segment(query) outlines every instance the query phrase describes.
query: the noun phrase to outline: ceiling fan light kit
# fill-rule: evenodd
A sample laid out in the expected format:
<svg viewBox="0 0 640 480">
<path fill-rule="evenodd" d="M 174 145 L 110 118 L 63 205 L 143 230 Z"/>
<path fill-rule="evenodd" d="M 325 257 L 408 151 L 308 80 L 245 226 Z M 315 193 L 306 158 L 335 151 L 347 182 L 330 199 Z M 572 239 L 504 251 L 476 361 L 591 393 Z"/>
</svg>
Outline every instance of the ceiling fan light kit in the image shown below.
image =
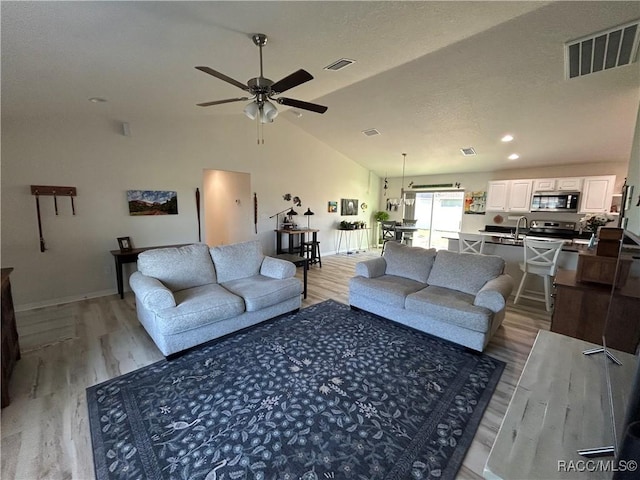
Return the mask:
<svg viewBox="0 0 640 480">
<path fill-rule="evenodd" d="M 326 112 L 328 107 L 295 99 L 275 96 L 313 79 L 313 75 L 302 69 L 298 70 L 276 82 L 264 77 L 263 72 L 263 64 L 262 49 L 267 43 L 267 36 L 263 34 L 255 34 L 251 37 L 254 44 L 259 47 L 260 71 L 259 76 L 248 80 L 246 85 L 209 67 L 203 66 L 196 66 L 195 68 L 237 87 L 251 95 L 247 97 L 240 97 L 201 103 L 196 105 L 204 107 L 240 101 L 252 100 L 244 109 L 244 115 L 253 120 L 257 119 L 261 123 L 272 123 L 279 113 L 274 103 L 311 111 L 322 114 Z"/>
</svg>

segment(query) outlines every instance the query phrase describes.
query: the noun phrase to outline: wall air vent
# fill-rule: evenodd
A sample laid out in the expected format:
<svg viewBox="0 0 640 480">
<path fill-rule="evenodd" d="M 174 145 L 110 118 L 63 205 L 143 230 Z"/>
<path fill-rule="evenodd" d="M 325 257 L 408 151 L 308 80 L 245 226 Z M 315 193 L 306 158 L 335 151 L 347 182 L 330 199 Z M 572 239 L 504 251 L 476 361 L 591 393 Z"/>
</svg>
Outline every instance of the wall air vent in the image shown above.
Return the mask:
<svg viewBox="0 0 640 480">
<path fill-rule="evenodd" d="M 324 70 L 328 70 L 337 71 L 347 67 L 355 63 L 355 60 L 353 60 L 345 58 L 342 58 L 338 60 L 325 67 L 324 66 Z"/>
<path fill-rule="evenodd" d="M 465 148 L 461 148 L 460 150 L 464 156 L 472 156 L 476 155 L 476 152 L 473 147 L 469 147 Z"/>
<path fill-rule="evenodd" d="M 362 133 L 366 136 L 370 137 L 373 136 L 380 135 L 380 133 L 377 129 L 373 128 L 365 130 L 362 131 Z"/>
<path fill-rule="evenodd" d="M 640 35 L 639 20 L 630 23 L 572 41 L 565 44 L 565 74 L 567 79 L 578 77 L 605 70 L 630 64 L 636 60 Z"/>
</svg>

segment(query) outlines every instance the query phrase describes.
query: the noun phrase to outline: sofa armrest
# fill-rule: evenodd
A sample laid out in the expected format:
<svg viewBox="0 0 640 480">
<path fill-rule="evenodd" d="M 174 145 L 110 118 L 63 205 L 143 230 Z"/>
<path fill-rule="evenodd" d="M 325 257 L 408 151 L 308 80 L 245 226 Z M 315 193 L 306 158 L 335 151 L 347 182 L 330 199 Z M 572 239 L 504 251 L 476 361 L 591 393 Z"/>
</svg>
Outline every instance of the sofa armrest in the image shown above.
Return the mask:
<svg viewBox="0 0 640 480">
<path fill-rule="evenodd" d="M 487 282 L 477 293 L 473 305 L 487 308 L 495 313 L 502 311 L 506 305 L 506 301 L 510 294 L 514 285 L 513 278 L 507 274 L 502 274 L 497 277 Z"/>
<path fill-rule="evenodd" d="M 295 264 L 286 260 L 265 256 L 261 265 L 260 272 L 261 275 L 277 279 L 285 279 L 294 277 L 296 273 L 296 268 Z"/>
<path fill-rule="evenodd" d="M 373 278 L 381 276 L 385 274 L 386 268 L 386 262 L 383 256 L 376 258 L 356 263 L 355 272 L 356 276 L 362 276 L 368 278 Z"/>
<path fill-rule="evenodd" d="M 140 301 L 144 307 L 152 311 L 156 312 L 165 308 L 176 307 L 176 302 L 173 293 L 156 278 L 150 277 L 136 271 L 131 276 L 129 282 L 131 288 L 135 294 L 137 301 Z"/>
</svg>

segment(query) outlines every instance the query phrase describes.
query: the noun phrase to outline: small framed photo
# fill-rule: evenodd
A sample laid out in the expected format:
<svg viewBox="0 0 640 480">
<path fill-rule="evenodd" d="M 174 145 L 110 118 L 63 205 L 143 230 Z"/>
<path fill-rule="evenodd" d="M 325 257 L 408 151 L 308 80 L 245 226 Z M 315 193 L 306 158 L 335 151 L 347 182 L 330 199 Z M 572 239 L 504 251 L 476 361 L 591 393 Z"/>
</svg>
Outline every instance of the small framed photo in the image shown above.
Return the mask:
<svg viewBox="0 0 640 480">
<path fill-rule="evenodd" d="M 132 251 L 132 246 L 131 242 L 130 237 L 119 237 L 117 239 L 121 253 L 122 252 Z"/>
</svg>

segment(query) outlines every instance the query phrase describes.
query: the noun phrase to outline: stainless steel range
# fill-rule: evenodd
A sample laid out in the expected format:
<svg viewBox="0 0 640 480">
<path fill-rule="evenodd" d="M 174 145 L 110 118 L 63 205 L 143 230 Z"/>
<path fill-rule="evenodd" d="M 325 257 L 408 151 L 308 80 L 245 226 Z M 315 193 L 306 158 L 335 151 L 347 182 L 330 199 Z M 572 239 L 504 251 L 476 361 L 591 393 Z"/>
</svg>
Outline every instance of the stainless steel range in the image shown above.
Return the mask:
<svg viewBox="0 0 640 480">
<path fill-rule="evenodd" d="M 577 236 L 575 230 L 576 222 L 566 222 L 547 220 L 532 220 L 527 235 L 529 237 L 543 237 L 548 238 L 571 239 Z"/>
</svg>

